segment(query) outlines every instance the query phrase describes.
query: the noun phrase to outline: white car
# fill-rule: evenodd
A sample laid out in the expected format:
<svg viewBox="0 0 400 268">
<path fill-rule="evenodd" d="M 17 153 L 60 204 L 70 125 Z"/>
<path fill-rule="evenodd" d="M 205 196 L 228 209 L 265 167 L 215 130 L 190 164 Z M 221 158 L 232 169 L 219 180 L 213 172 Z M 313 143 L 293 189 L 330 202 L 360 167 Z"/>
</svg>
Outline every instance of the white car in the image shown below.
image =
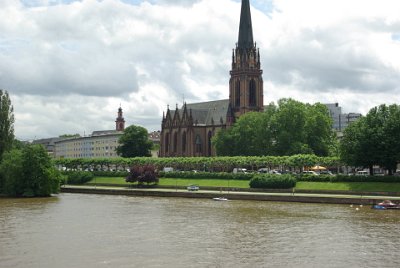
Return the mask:
<svg viewBox="0 0 400 268">
<path fill-rule="evenodd" d="M 199 190 L 199 186 L 197 185 L 189 185 L 187 188 L 188 191 L 198 191 Z"/>
</svg>

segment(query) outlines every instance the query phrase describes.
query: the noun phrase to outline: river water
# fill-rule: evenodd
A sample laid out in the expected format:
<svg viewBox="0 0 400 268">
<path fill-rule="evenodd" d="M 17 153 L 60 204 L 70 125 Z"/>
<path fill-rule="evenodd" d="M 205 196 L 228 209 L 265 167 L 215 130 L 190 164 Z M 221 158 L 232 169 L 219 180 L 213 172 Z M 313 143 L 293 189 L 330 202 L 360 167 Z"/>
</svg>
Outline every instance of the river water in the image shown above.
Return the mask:
<svg viewBox="0 0 400 268">
<path fill-rule="evenodd" d="M 376 211 L 366 207 L 358 208 L 345 205 L 332 205 L 244 201 L 217 202 L 212 200 L 198 199 L 163 198 L 67 194 L 62 194 L 48 199 L 0 199 L 0 267 L 41 267 L 226 267 L 400 267 L 400 211 Z"/>
</svg>

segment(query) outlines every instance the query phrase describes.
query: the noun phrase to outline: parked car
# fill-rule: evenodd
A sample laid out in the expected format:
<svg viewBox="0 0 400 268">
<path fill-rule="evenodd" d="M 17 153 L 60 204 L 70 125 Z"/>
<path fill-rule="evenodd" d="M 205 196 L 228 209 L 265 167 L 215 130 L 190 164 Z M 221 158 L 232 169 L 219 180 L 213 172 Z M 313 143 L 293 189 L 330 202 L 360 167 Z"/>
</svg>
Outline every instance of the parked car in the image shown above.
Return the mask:
<svg viewBox="0 0 400 268">
<path fill-rule="evenodd" d="M 260 168 L 259 170 L 258 168 L 258 173 L 268 173 L 269 171 L 269 169 L 267 168 Z"/>
<path fill-rule="evenodd" d="M 369 172 L 367 171 L 361 170 L 363 171 L 357 171 L 356 175 L 359 176 L 368 176 L 369 174 Z"/>
<path fill-rule="evenodd" d="M 320 175 L 333 175 L 333 173 L 331 171 L 327 170 L 322 170 L 324 171 L 320 171 Z"/>
<path fill-rule="evenodd" d="M 277 175 L 281 175 L 281 173 L 279 171 L 275 170 L 271 170 L 267 173 Z"/>
<path fill-rule="evenodd" d="M 189 185 L 188 187 L 187 185 L 187 190 L 190 191 L 198 191 L 199 190 L 199 186 L 197 185 Z"/>
<path fill-rule="evenodd" d="M 175 170 L 171 167 L 164 167 L 163 170 L 165 172 L 172 172 Z"/>
<path fill-rule="evenodd" d="M 234 174 L 241 173 L 247 173 L 247 169 L 245 168 L 234 168 L 233 171 Z"/>
</svg>

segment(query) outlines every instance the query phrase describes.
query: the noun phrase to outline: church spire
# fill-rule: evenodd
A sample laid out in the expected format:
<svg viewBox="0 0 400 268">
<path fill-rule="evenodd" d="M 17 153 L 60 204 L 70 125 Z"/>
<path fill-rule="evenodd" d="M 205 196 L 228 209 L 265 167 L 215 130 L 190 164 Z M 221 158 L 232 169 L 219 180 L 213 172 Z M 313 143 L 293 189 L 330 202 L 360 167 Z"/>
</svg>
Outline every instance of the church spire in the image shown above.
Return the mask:
<svg viewBox="0 0 400 268">
<path fill-rule="evenodd" d="M 249 49 L 254 47 L 253 37 L 252 22 L 251 18 L 250 5 L 249 0 L 242 0 L 241 13 L 239 30 L 238 47 L 241 49 Z"/>
</svg>

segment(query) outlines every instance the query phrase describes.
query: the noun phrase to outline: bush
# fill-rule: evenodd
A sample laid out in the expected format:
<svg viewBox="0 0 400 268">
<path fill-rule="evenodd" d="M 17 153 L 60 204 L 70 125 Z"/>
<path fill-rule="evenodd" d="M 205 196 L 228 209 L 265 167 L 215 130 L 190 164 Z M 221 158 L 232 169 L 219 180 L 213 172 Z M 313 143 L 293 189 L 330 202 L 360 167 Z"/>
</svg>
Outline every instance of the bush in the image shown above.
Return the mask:
<svg viewBox="0 0 400 268">
<path fill-rule="evenodd" d="M 93 171 L 93 175 L 99 177 L 125 177 L 129 175 L 129 172 L 127 171 Z"/>
<path fill-rule="evenodd" d="M 292 176 L 287 174 L 285 175 L 262 174 L 261 174 L 257 175 L 256 175 L 251 179 L 249 184 L 251 189 L 252 188 L 274 189 L 285 189 L 292 188 L 296 186 L 296 179 Z"/>
<path fill-rule="evenodd" d="M 12 150 L 4 154 L 3 160 L 0 166 L 0 170 L 2 182 L 2 189 L 3 193 L 10 196 L 23 197 L 42 197 L 49 196 L 53 193 L 58 193 L 60 185 L 61 174 L 53 165 L 45 149 L 40 145 L 30 145 L 22 148 L 21 150 L 17 149 Z"/>
<path fill-rule="evenodd" d="M 394 176 L 360 176 L 338 175 L 334 176 L 330 175 L 301 175 L 297 176 L 297 181 L 314 182 L 333 182 L 331 183 L 338 182 L 375 182 L 396 183 L 400 183 L 400 177 Z"/>
<path fill-rule="evenodd" d="M 138 182 L 139 185 L 143 185 L 145 183 L 149 184 L 153 183 L 154 184 L 158 184 L 159 180 L 157 176 L 157 172 L 155 170 L 154 166 L 150 165 L 147 165 L 143 166 L 135 166 L 131 167 L 129 174 L 126 178 L 126 182 L 128 182 L 133 183 Z"/>
<path fill-rule="evenodd" d="M 92 180 L 94 177 L 93 173 L 86 171 L 72 171 L 66 173 L 67 179 L 67 183 L 70 184 L 84 184 Z"/>
<path fill-rule="evenodd" d="M 250 180 L 254 175 L 255 174 L 247 173 L 235 173 L 237 174 L 231 173 L 221 172 L 217 173 L 203 172 L 160 172 L 160 177 L 169 178 L 175 178 L 196 179 L 210 179 L 215 178 L 213 179 L 230 180 Z"/>
</svg>

